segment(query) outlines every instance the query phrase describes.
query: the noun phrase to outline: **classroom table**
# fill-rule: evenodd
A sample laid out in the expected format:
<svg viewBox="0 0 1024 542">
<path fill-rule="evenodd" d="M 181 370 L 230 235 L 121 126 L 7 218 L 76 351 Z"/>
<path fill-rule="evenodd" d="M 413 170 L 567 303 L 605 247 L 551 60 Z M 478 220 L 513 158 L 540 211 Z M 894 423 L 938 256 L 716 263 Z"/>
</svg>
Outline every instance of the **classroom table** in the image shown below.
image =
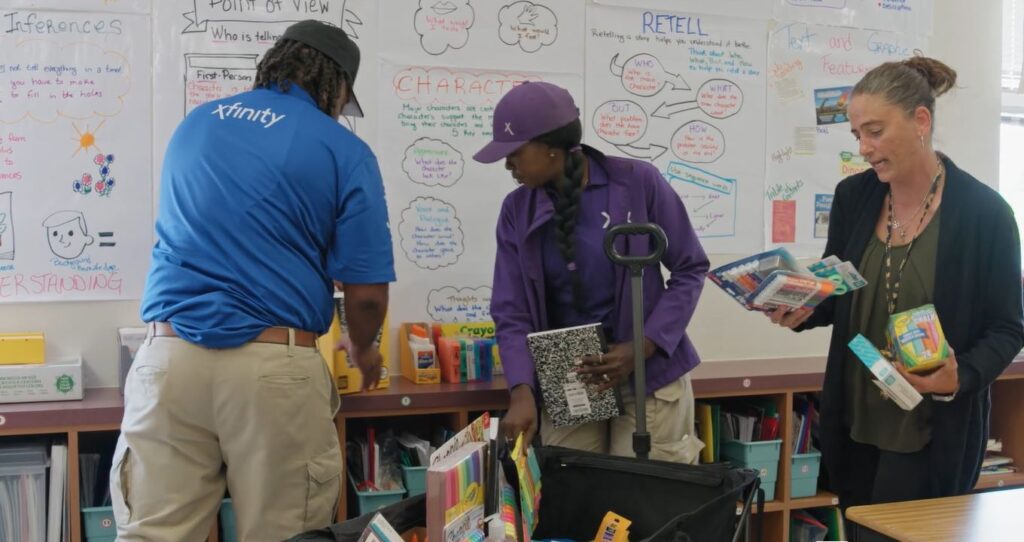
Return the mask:
<svg viewBox="0 0 1024 542">
<path fill-rule="evenodd" d="M 952 497 L 850 507 L 846 512 L 846 519 L 902 542 L 933 542 L 954 541 L 959 542 L 1013 540 L 1024 540 L 1024 488 L 1019 489 L 1003 490 Z"/>
</svg>

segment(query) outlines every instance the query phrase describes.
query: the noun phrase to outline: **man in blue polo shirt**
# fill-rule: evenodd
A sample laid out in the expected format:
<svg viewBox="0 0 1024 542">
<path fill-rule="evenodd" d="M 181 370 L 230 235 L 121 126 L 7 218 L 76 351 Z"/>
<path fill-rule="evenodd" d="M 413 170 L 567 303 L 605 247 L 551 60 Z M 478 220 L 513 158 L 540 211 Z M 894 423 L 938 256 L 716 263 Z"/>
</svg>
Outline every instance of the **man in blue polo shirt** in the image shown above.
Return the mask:
<svg viewBox="0 0 1024 542">
<path fill-rule="evenodd" d="M 127 377 L 124 418 L 111 472 L 111 490 L 120 540 L 198 540 L 205 537 L 227 485 L 234 502 L 239 540 L 282 540 L 303 531 L 328 525 L 334 519 L 340 490 L 341 456 L 333 419 L 340 401 L 315 341 L 332 323 L 333 280 L 343 283 L 349 335 L 349 356 L 362 370 L 365 384 L 378 381 L 382 357 L 373 344 L 386 310 L 388 283 L 395 279 L 384 191 L 376 158 L 365 143 L 337 122 L 339 114 L 363 114 L 352 90 L 360 51 L 342 30 L 316 21 L 306 21 L 290 26 L 258 65 L 254 90 L 203 105 L 185 117 L 170 141 L 164 160 L 155 248 L 140 311 L 151 330 Z"/>
</svg>

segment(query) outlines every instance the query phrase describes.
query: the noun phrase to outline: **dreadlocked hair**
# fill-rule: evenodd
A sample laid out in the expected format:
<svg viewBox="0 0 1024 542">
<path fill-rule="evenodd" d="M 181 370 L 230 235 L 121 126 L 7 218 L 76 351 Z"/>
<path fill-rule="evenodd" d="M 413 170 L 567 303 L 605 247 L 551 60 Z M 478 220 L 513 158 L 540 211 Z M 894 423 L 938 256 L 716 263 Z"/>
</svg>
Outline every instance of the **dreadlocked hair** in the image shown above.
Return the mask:
<svg viewBox="0 0 1024 542">
<path fill-rule="evenodd" d="M 559 148 L 567 151 L 562 175 L 555 178 L 548 186 L 548 191 L 552 197 L 555 213 L 553 218 L 555 227 L 555 240 L 561 254 L 566 262 L 572 282 L 574 305 L 580 309 L 583 297 L 582 286 L 576 264 L 576 242 L 575 229 L 583 187 L 583 180 L 585 157 L 579 146 L 582 138 L 581 120 L 577 119 L 569 124 L 537 137 L 533 140 L 553 148 Z"/>
<path fill-rule="evenodd" d="M 287 92 L 294 83 L 309 93 L 321 111 L 333 117 L 338 117 L 344 104 L 339 103 L 340 97 L 341 83 L 348 80 L 344 72 L 338 64 L 322 53 L 300 42 L 289 39 L 281 39 L 268 51 L 259 62 L 253 89 L 267 88 L 275 84 Z"/>
</svg>

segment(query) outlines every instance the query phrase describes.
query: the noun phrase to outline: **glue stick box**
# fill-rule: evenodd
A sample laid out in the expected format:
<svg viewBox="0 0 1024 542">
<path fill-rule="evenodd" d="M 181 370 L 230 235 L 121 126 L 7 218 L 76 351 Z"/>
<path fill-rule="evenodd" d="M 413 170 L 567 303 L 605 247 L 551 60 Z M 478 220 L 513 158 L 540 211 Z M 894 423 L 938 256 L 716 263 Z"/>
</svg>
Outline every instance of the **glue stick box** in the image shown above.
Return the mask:
<svg viewBox="0 0 1024 542">
<path fill-rule="evenodd" d="M 909 371 L 915 373 L 927 372 L 941 366 L 949 355 L 949 349 L 933 305 L 929 304 L 917 308 L 891 315 L 887 326 L 887 337 L 894 353 Z"/>
</svg>

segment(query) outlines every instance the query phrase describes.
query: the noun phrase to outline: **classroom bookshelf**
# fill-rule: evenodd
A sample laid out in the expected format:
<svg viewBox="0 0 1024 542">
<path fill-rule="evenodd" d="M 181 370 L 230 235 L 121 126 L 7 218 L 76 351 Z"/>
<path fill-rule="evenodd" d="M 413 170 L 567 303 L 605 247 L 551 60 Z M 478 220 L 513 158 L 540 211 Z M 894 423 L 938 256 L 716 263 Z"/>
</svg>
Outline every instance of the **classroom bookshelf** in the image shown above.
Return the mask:
<svg viewBox="0 0 1024 542">
<path fill-rule="evenodd" d="M 766 503 L 764 514 L 764 541 L 769 542 L 789 541 L 790 513 L 794 510 L 838 505 L 838 496 L 821 489 L 813 497 L 795 498 L 790 497 L 790 469 L 793 396 L 797 394 L 821 391 L 823 359 L 818 358 L 799 358 L 710 362 L 702 364 L 692 375 L 696 399 L 707 400 L 755 396 L 769 398 L 775 402 L 781 417 L 782 441 L 776 498 Z M 453 430 L 461 429 L 483 412 L 504 410 L 509 402 L 503 378 L 486 383 L 417 385 L 401 377 L 394 377 L 389 388 L 341 397 L 341 410 L 335 421 L 339 440 L 343 446 L 351 429 L 369 421 L 382 424 L 407 420 L 440 423 Z M 9 404 L 0 405 L 0 438 L 33 435 L 66 437 L 68 445 L 69 503 L 71 518 L 80 518 L 78 453 L 100 446 L 113 446 L 123 411 L 122 398 L 116 388 L 88 388 L 83 401 Z M 991 435 L 1003 440 L 1003 455 L 1009 455 L 1018 467 L 1024 466 L 1024 356 L 1019 356 L 992 387 Z M 978 491 L 1008 487 L 1024 487 L 1024 473 L 983 476 L 976 487 Z M 348 516 L 349 485 L 340 494 L 339 521 Z M 81 521 L 71 521 L 71 542 L 83 542 Z M 218 542 L 218 528 L 214 525 L 209 536 L 209 541 Z M 347 472 L 343 470 L 342 481 L 347 481 Z"/>
</svg>

